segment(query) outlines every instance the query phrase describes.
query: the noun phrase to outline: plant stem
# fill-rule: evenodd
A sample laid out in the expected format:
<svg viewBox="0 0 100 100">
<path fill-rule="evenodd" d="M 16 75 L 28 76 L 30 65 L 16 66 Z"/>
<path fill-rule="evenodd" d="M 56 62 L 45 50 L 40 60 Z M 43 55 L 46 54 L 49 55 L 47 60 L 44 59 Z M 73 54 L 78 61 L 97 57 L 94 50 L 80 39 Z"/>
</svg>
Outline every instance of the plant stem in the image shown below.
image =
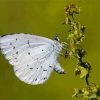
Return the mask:
<svg viewBox="0 0 100 100">
<path fill-rule="evenodd" d="M 99 91 L 99 87 L 95 84 L 90 85 L 92 84 L 89 81 L 90 72 L 91 70 L 91 66 L 88 62 L 83 60 L 83 58 L 85 55 L 86 51 L 81 47 L 81 43 L 82 43 L 85 36 L 85 26 L 80 24 L 81 23 L 76 20 L 74 15 L 79 14 L 80 10 L 81 9 L 77 6 L 73 4 L 71 4 L 65 7 L 66 19 L 64 23 L 65 23 L 65 25 L 69 27 L 69 34 L 67 40 L 67 44 L 68 44 L 66 48 L 68 48 L 65 50 L 67 50 L 65 54 L 66 54 L 70 57 L 68 58 L 72 58 L 72 57 L 76 59 L 77 63 L 77 67 L 75 69 L 75 75 L 79 75 L 81 77 L 79 78 L 84 78 L 86 83 L 86 87 L 82 89 L 75 89 L 75 92 L 74 97 L 78 97 L 78 95 L 82 95 L 80 96 L 86 98 L 89 100 L 97 100 L 97 98 L 100 94 Z M 65 56 L 66 58 L 66 55 Z"/>
</svg>

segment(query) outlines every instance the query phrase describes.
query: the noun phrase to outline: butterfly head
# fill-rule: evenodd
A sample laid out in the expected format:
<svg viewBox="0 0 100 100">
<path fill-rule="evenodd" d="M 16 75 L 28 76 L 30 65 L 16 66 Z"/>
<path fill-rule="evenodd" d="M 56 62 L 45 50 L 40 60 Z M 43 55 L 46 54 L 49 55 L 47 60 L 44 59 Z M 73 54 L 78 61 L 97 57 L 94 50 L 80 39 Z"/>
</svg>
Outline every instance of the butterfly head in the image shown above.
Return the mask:
<svg viewBox="0 0 100 100">
<path fill-rule="evenodd" d="M 55 34 L 54 39 L 52 40 L 56 41 L 60 41 L 59 36 L 58 38 L 58 34 Z"/>
</svg>

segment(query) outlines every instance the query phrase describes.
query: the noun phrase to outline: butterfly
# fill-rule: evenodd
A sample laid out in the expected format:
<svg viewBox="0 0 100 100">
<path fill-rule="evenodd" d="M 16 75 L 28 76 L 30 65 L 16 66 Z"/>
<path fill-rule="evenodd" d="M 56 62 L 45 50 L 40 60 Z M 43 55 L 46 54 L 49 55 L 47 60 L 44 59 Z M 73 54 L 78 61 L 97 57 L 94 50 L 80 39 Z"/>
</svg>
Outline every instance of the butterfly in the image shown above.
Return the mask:
<svg viewBox="0 0 100 100">
<path fill-rule="evenodd" d="M 28 84 L 35 85 L 39 84 L 43 84 L 50 76 L 53 70 L 61 74 L 64 74 L 64 69 L 62 68 L 61 67 L 58 61 L 58 59 L 59 55 L 62 50 L 62 45 L 59 41 L 59 39 L 56 35 L 55 38 L 53 40 L 49 39 L 48 38 L 35 35 L 20 33 L 19 34 L 15 33 L 16 34 L 11 34 L 3 36 L 0 36 L 0 48 L 2 53 L 3 53 L 5 57 L 13 67 L 15 74 L 20 80 Z"/>
</svg>

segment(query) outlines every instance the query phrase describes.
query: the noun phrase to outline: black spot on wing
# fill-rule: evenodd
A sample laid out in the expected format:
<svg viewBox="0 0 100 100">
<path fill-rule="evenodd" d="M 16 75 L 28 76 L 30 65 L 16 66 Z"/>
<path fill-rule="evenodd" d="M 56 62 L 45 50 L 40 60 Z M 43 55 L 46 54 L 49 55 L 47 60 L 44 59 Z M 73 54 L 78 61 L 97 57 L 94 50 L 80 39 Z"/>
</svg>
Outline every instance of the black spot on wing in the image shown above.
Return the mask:
<svg viewBox="0 0 100 100">
<path fill-rule="evenodd" d="M 18 51 L 15 53 L 18 54 Z"/>
<path fill-rule="evenodd" d="M 30 55 L 30 52 L 28 52 L 28 55 Z"/>
<path fill-rule="evenodd" d="M 13 49 L 15 49 L 15 46 L 13 46 Z"/>
<path fill-rule="evenodd" d="M 18 70 L 15 70 L 16 73 Z"/>
<path fill-rule="evenodd" d="M 52 66 L 48 66 L 51 68 L 52 68 Z"/>
<path fill-rule="evenodd" d="M 46 80 L 47 78 L 48 77 L 44 77 L 43 80 Z"/>
<path fill-rule="evenodd" d="M 30 48 L 30 43 L 28 39 L 28 44 Z"/>
<path fill-rule="evenodd" d="M 10 45 L 12 45 L 12 42 L 10 42 Z"/>
<path fill-rule="evenodd" d="M 31 67 L 30 69 L 32 70 L 34 68 Z"/>
<path fill-rule="evenodd" d="M 43 71 L 47 71 L 47 69 L 43 69 Z"/>
<path fill-rule="evenodd" d="M 37 78 L 34 80 L 37 81 Z"/>
</svg>

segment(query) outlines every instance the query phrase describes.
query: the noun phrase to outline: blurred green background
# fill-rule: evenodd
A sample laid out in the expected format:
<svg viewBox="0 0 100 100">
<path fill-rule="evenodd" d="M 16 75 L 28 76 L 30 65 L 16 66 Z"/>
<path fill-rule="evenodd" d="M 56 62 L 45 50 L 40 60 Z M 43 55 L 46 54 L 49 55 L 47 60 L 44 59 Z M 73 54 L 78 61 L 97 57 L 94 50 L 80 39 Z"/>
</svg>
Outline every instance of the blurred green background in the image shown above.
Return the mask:
<svg viewBox="0 0 100 100">
<path fill-rule="evenodd" d="M 87 26 L 86 35 L 86 37 L 84 41 L 83 46 L 87 52 L 86 59 L 86 60 L 90 62 L 93 68 L 90 79 L 90 82 L 94 82 L 100 85 L 100 0 L 0 0 L 0 33 L 1 35 L 9 33 L 18 32 L 31 33 L 47 37 L 52 39 L 55 33 L 59 33 L 60 35 L 61 40 L 65 41 L 66 37 L 65 38 L 66 34 L 62 34 L 62 32 L 65 32 L 65 28 L 62 24 L 65 18 L 64 10 L 64 6 L 70 3 L 74 3 L 79 5 L 81 8 L 81 12 L 79 16 L 79 20 L 85 25 Z M 53 72 L 50 78 L 46 83 L 42 85 L 34 86 L 28 85 L 22 82 L 14 75 L 13 68 L 4 58 L 4 57 L 0 52 L 0 100 L 71 100 L 75 100 L 74 98 L 72 99 L 73 89 L 74 88 L 80 88 L 84 86 L 85 86 L 84 80 L 79 79 L 78 77 L 75 77 L 73 71 L 76 63 L 75 60 L 71 59 L 72 60 L 67 60 L 62 57 L 60 57 L 60 62 L 63 68 L 66 70 L 67 74 L 65 75 L 60 75 L 55 72 Z M 80 100 L 81 99 L 76 99 L 76 100 Z"/>
</svg>

